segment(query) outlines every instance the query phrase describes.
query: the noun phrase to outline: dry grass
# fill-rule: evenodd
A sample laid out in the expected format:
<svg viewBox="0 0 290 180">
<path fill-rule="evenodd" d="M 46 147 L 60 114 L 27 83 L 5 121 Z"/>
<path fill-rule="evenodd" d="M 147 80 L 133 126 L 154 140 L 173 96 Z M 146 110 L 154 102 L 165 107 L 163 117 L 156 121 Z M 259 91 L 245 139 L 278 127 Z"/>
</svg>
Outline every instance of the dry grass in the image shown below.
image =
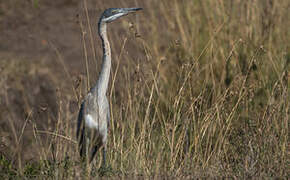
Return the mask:
<svg viewBox="0 0 290 180">
<path fill-rule="evenodd" d="M 290 40 L 288 15 L 289 1 L 258 0 L 254 1 L 182 1 L 148 0 L 136 5 L 144 7 L 144 11 L 135 16 L 128 17 L 133 24 L 121 20 L 118 24 L 110 24 L 109 31 L 113 54 L 113 67 L 111 75 L 111 88 L 108 94 L 111 106 L 111 123 L 108 148 L 108 159 L 112 169 L 105 172 L 105 177 L 118 178 L 123 177 L 142 178 L 146 177 L 155 178 L 175 177 L 182 178 L 227 176 L 248 178 L 253 177 L 286 177 L 289 172 L 289 146 L 288 139 L 289 109 L 289 65 L 290 57 L 289 44 Z M 58 50 L 52 47 L 58 56 L 58 65 L 65 71 L 58 74 L 41 63 L 6 62 L 1 71 L 1 130 L 1 148 L 0 171 L 2 177 L 37 177 L 70 179 L 99 176 L 98 172 L 87 175 L 80 163 L 75 136 L 77 108 L 88 89 L 96 80 L 96 71 L 94 57 L 100 58 L 99 41 L 94 42 L 95 23 L 86 15 L 86 5 L 80 21 L 80 28 L 83 33 L 84 57 L 83 63 L 87 64 L 86 75 L 72 78 Z M 97 159 L 95 170 L 100 166 L 101 158 Z M 39 90 L 31 90 L 30 86 L 35 86 Z M 122 29 L 112 30 L 122 24 Z M 22 119 L 21 123 L 16 123 L 15 119 Z M 121 0 L 120 6 L 127 5 Z"/>
</svg>

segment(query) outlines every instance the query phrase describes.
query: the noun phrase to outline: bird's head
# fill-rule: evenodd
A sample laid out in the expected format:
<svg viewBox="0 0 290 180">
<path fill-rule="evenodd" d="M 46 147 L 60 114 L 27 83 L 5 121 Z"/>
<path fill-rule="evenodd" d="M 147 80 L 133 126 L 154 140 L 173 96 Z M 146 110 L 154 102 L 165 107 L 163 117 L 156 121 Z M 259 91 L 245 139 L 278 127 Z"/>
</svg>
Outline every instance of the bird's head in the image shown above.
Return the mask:
<svg viewBox="0 0 290 180">
<path fill-rule="evenodd" d="M 103 22 L 108 23 L 113 21 L 117 19 L 130 13 L 135 12 L 142 9 L 143 8 L 108 8 L 110 9 L 106 9 L 102 15 L 101 20 Z"/>
</svg>

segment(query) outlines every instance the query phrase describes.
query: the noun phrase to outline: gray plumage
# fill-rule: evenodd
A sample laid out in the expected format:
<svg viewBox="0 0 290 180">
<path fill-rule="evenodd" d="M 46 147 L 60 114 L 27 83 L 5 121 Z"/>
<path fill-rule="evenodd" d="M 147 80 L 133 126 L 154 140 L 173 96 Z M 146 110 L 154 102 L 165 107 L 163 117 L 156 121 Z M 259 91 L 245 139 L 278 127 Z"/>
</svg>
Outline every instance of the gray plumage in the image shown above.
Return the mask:
<svg viewBox="0 0 290 180">
<path fill-rule="evenodd" d="M 98 27 L 98 32 L 100 37 L 102 41 L 103 53 L 103 61 L 99 78 L 95 86 L 91 88 L 91 89 L 84 99 L 81 105 L 78 118 L 77 127 L 77 136 L 79 143 L 79 149 L 81 157 L 85 158 L 89 158 L 90 163 L 99 149 L 104 145 L 103 152 L 103 165 L 107 164 L 106 163 L 106 156 L 108 129 L 110 121 L 110 110 L 108 100 L 106 96 L 106 93 L 108 86 L 110 74 L 111 62 L 111 53 L 110 44 L 108 40 L 107 33 L 107 23 L 111 22 L 119 18 L 132 12 L 135 12 L 143 8 L 110 8 L 105 10 L 99 20 Z"/>
</svg>

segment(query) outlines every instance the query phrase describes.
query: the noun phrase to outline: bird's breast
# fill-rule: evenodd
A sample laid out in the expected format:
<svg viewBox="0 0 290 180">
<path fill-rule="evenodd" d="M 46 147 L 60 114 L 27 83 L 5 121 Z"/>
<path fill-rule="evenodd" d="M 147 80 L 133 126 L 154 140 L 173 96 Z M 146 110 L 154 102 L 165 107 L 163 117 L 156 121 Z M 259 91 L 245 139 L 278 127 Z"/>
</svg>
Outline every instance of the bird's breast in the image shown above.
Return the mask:
<svg viewBox="0 0 290 180">
<path fill-rule="evenodd" d="M 107 121 L 104 119 L 99 119 L 98 117 L 94 118 L 91 114 L 87 114 L 86 116 L 85 114 L 85 124 L 86 128 L 87 128 L 93 131 L 97 131 L 98 133 L 102 135 L 106 134 L 107 130 Z"/>
<path fill-rule="evenodd" d="M 97 121 L 89 114 L 88 114 L 86 115 L 85 116 L 85 123 L 86 127 L 90 128 L 91 129 L 98 129 L 98 125 L 99 125 Z"/>
</svg>

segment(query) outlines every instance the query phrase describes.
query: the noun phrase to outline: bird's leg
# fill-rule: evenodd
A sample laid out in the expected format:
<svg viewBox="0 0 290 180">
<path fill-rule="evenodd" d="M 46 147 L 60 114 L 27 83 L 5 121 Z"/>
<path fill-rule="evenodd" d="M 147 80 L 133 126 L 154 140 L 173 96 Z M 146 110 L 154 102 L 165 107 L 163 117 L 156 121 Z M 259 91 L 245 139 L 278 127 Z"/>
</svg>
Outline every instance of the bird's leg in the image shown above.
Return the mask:
<svg viewBox="0 0 290 180">
<path fill-rule="evenodd" d="M 89 139 L 87 136 L 86 140 L 85 149 L 86 147 L 85 152 L 85 156 L 87 162 L 89 158 Z"/>
<path fill-rule="evenodd" d="M 102 157 L 103 155 L 102 159 L 102 163 L 100 168 L 99 171 L 100 176 L 102 176 L 106 174 L 110 171 L 110 167 L 108 165 L 107 167 L 106 160 L 106 145 L 104 145 L 102 149 Z"/>
<path fill-rule="evenodd" d="M 105 167 L 106 167 L 106 144 L 103 148 L 103 159 L 102 166 Z"/>
<path fill-rule="evenodd" d="M 91 141 L 90 143 L 91 139 L 91 133 L 87 130 L 84 132 L 86 133 L 85 140 L 86 141 L 85 146 L 85 161 L 87 166 L 89 165 L 90 161 L 90 154 L 89 152 L 91 151 L 89 151 L 91 147 Z"/>
</svg>

